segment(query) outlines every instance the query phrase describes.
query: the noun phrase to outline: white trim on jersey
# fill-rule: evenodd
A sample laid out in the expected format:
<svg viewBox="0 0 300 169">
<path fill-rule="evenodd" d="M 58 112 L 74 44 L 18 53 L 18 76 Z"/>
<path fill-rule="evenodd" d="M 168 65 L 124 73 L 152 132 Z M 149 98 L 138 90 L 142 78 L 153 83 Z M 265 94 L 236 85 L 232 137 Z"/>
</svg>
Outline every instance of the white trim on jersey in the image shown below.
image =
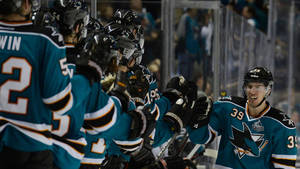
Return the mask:
<svg viewBox="0 0 300 169">
<path fill-rule="evenodd" d="M 79 159 L 77 160 L 82 160 L 84 156 L 84 153 L 82 153 L 78 152 L 75 148 L 63 142 L 53 139 L 53 144 L 54 144 L 60 147 L 66 151 L 70 155 L 74 158 Z M 86 140 L 85 143 L 86 145 Z"/>
<path fill-rule="evenodd" d="M 292 160 L 296 160 L 297 156 L 298 155 L 288 155 L 276 154 L 272 154 L 272 157 L 276 159 L 283 159 Z"/>
<path fill-rule="evenodd" d="M 8 123 L 0 127 L 0 134 L 6 127 L 10 126 L 13 127 L 24 134 L 25 135 L 32 138 L 33 139 L 37 141 L 50 146 L 53 143 L 51 138 L 48 138 L 43 135 L 39 133 L 30 131 L 14 125 L 10 123 Z"/>
<path fill-rule="evenodd" d="M 64 114 L 72 108 L 73 104 L 73 95 L 74 94 L 70 93 L 70 98 L 67 104 L 64 108 L 59 110 L 60 111 L 54 111 L 52 112 L 59 115 L 63 115 Z"/>
<path fill-rule="evenodd" d="M 33 123 L 17 120 L 10 119 L 5 117 L 0 116 L 0 120 L 5 120 L 12 124 L 13 124 L 23 127 L 24 125 L 24 128 L 28 128 L 32 130 L 38 131 L 42 131 L 41 132 L 46 130 L 50 131 L 51 129 L 51 125 L 49 124 L 39 124 Z"/>
<path fill-rule="evenodd" d="M 9 31 L 6 31 L 0 30 L 0 33 L 7 33 L 16 34 L 27 35 L 31 35 L 40 36 L 45 38 L 51 42 L 56 48 L 61 49 L 65 49 L 65 46 L 59 46 L 50 38 L 44 34 L 40 33 L 26 32 Z"/>
<path fill-rule="evenodd" d="M 143 140 L 144 139 L 140 138 L 134 141 L 125 141 L 113 140 L 117 145 L 122 146 L 122 145 L 125 146 L 137 146 L 133 148 L 125 148 L 123 147 L 120 149 L 124 150 L 129 151 L 131 152 L 136 150 L 140 148 L 141 148 Z"/>
<path fill-rule="evenodd" d="M 65 89 L 55 95 L 48 98 L 43 98 L 43 102 L 46 104 L 52 104 L 62 99 L 70 92 L 71 92 L 71 90 L 72 86 L 71 81 L 66 87 Z"/>
<path fill-rule="evenodd" d="M 83 137 L 80 138 L 76 140 L 74 139 L 67 139 L 67 140 L 76 144 L 79 144 L 85 146 L 87 145 L 86 139 Z"/>
<path fill-rule="evenodd" d="M 265 116 L 263 117 L 268 118 L 278 122 L 279 123 L 284 127 L 288 129 L 296 129 L 296 126 L 292 127 L 288 127 L 282 123 L 282 122 L 275 118 L 269 116 Z"/>
<path fill-rule="evenodd" d="M 117 118 L 117 114 L 116 109 L 115 109 L 113 117 L 110 123 L 109 123 L 102 127 L 93 127 L 93 130 L 87 130 L 88 133 L 92 135 L 98 134 L 99 132 L 103 132 L 111 128 L 116 122 Z"/>
<path fill-rule="evenodd" d="M 87 120 L 91 120 L 100 118 L 105 115 L 106 115 L 107 111 L 108 112 L 115 106 L 113 100 L 110 98 L 109 98 L 106 105 L 102 108 L 94 112 L 90 113 L 88 113 L 84 114 L 84 119 Z"/>
<path fill-rule="evenodd" d="M 157 109 L 157 116 L 155 118 L 156 122 L 159 118 L 160 116 L 160 111 L 158 106 L 157 105 L 156 103 L 154 107 L 154 108 L 151 112 L 152 115 Z"/>
<path fill-rule="evenodd" d="M 212 137 L 212 131 L 215 135 L 216 138 L 218 136 L 218 132 L 215 130 L 208 124 L 209 136 L 208 140 L 203 144 L 206 144 L 211 141 Z"/>
<path fill-rule="evenodd" d="M 84 157 L 81 161 L 81 164 L 92 164 L 97 165 L 95 164 L 100 165 L 101 165 L 105 158 L 98 159 L 92 158 L 88 158 Z"/>
<path fill-rule="evenodd" d="M 282 169 L 295 169 L 295 167 L 285 165 L 273 162 L 272 162 L 275 168 Z"/>
<path fill-rule="evenodd" d="M 118 100 L 120 99 L 115 96 L 110 96 L 113 98 L 118 102 L 121 107 L 122 105 L 120 100 Z"/>
</svg>

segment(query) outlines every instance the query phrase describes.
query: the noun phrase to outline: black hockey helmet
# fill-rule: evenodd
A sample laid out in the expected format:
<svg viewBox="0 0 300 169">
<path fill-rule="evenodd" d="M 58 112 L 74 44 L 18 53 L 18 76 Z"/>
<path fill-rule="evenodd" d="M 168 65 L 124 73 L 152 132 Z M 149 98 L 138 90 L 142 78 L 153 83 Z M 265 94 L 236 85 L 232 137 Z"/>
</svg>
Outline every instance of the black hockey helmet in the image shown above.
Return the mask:
<svg viewBox="0 0 300 169">
<path fill-rule="evenodd" d="M 117 24 L 124 25 L 122 26 L 127 26 L 129 28 L 137 27 L 141 25 L 141 19 L 137 14 L 137 13 L 132 10 L 119 9 L 118 8 L 114 14 L 113 13 L 112 22 L 113 22 Z"/>
<path fill-rule="evenodd" d="M 243 86 L 247 85 L 250 82 L 258 82 L 263 83 L 266 87 L 270 86 L 271 88 L 273 84 L 273 77 L 271 72 L 265 68 L 263 67 L 254 67 L 256 68 L 251 69 L 245 74 L 244 79 L 244 84 Z"/>
<path fill-rule="evenodd" d="M 24 0 L 1 0 L 0 3 L 0 14 L 7 15 L 13 13 L 19 13 L 21 6 Z M 36 11 L 40 8 L 41 4 L 40 0 L 30 0 L 32 7 L 32 11 Z"/>
<path fill-rule="evenodd" d="M 272 88 L 273 84 L 273 78 L 272 74 L 267 68 L 261 67 L 256 67 L 252 69 L 251 69 L 246 73 L 244 77 L 243 92 L 245 98 L 247 98 L 246 92 L 245 91 L 245 87 L 246 87 L 248 83 L 252 82 L 256 82 L 263 83 L 266 88 L 266 90 L 264 98 L 257 107 L 262 104 L 262 103 L 271 93 Z"/>
<path fill-rule="evenodd" d="M 109 24 L 105 26 L 104 29 L 107 34 L 111 35 L 118 41 L 118 45 L 121 52 L 124 58 L 128 60 L 132 55 L 136 49 L 137 43 L 138 43 L 135 39 L 131 31 L 125 27 L 121 25 L 117 24 Z"/>
<path fill-rule="evenodd" d="M 88 36 L 85 40 L 85 44 L 82 45 L 80 54 L 76 57 L 75 61 L 76 65 L 93 67 L 94 68 L 99 72 L 102 74 L 109 70 L 110 68 L 115 67 L 117 66 L 119 58 L 120 58 L 117 45 L 117 42 L 114 37 L 100 32 Z"/>
<path fill-rule="evenodd" d="M 56 1 L 56 3 L 54 3 L 54 11 L 59 27 L 60 33 L 64 35 L 68 35 L 72 33 L 72 32 L 76 25 L 82 24 L 82 26 L 79 34 L 82 34 L 83 28 L 85 28 L 89 22 L 89 15 L 87 11 L 85 3 L 79 0 L 75 1 Z M 84 35 L 78 35 L 81 36 L 86 36 Z"/>
</svg>

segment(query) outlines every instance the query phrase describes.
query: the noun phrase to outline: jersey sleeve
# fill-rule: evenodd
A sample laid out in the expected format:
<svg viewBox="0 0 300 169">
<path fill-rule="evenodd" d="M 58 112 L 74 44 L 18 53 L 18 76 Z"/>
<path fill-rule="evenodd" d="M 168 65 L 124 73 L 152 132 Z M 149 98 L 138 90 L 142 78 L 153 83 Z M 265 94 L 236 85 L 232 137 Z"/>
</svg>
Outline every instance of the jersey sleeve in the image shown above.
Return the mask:
<svg viewBox="0 0 300 169">
<path fill-rule="evenodd" d="M 283 127 L 277 128 L 274 136 L 273 143 L 271 159 L 272 165 L 273 163 L 274 168 L 282 168 L 286 169 L 295 168 L 296 159 L 297 153 L 297 144 L 296 129 L 294 128 L 289 128 L 285 126 Z"/>
<path fill-rule="evenodd" d="M 84 118 L 84 127 L 87 131 L 90 134 L 95 135 L 101 132 L 107 131 L 108 130 L 116 124 L 121 112 L 121 104 L 119 100 L 115 97 L 108 96 L 105 92 L 101 89 L 100 84 L 94 84 L 92 90 L 92 96 L 90 96 L 89 101 L 90 102 L 88 106 L 87 113 L 85 113 Z"/>
<path fill-rule="evenodd" d="M 42 88 L 41 90 L 43 98 L 43 101 L 54 113 L 63 114 L 69 110 L 70 110 L 73 104 L 73 99 L 71 91 L 71 84 L 67 66 L 66 63 L 66 53 L 65 48 L 60 40 L 61 35 L 57 33 L 53 30 L 51 34 L 46 38 L 43 39 L 46 46 L 42 54 L 43 55 L 41 64 L 42 70 L 41 74 L 42 84 Z"/>
<path fill-rule="evenodd" d="M 215 102 L 213 106 L 213 110 L 210 117 L 210 121 L 208 125 L 200 127 L 201 128 L 195 129 L 190 129 L 192 128 L 188 127 L 189 136 L 192 142 L 199 144 L 206 144 L 212 142 L 216 136 L 224 134 L 223 133 L 223 128 L 225 121 L 225 112 L 223 104 L 219 102 Z"/>
</svg>

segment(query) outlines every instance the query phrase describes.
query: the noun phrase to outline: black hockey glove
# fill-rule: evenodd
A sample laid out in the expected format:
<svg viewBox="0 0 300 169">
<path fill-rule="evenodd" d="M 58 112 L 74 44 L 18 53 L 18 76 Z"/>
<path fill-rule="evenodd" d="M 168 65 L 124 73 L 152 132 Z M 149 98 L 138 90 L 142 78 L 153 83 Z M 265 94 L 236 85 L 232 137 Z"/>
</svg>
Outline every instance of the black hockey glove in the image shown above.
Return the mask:
<svg viewBox="0 0 300 169">
<path fill-rule="evenodd" d="M 156 125 L 156 122 L 154 114 L 151 114 L 151 110 L 150 107 L 146 106 L 144 107 L 140 106 L 136 109 L 128 112 L 128 113 L 131 117 L 132 118 L 130 131 L 129 138 L 130 140 L 133 139 L 140 137 L 145 138 L 143 137 L 148 137 L 154 129 Z"/>
<path fill-rule="evenodd" d="M 191 111 L 192 117 L 190 122 L 190 126 L 193 128 L 198 128 L 202 126 L 206 125 L 209 123 L 210 115 L 212 111 L 213 103 L 211 99 L 205 96 L 204 96 L 197 99 L 193 108 Z"/>
<path fill-rule="evenodd" d="M 183 76 L 178 76 L 180 77 L 175 77 L 170 80 L 167 85 L 166 88 L 165 92 L 163 92 L 163 95 L 168 98 L 172 105 L 180 98 L 184 98 L 183 97 L 187 98 L 188 103 L 190 104 L 197 99 L 197 86 L 194 82 L 186 80 Z"/>
<path fill-rule="evenodd" d="M 147 125 L 147 120 L 145 115 L 141 110 L 137 108 L 137 109 L 126 112 L 131 116 L 131 123 L 129 136 L 129 140 L 138 138 L 142 136 L 145 133 Z"/>
<path fill-rule="evenodd" d="M 176 102 L 171 108 L 169 112 L 168 112 L 164 115 L 163 120 L 165 120 L 169 125 L 172 131 L 173 130 L 175 132 L 180 132 L 183 127 L 184 127 L 187 122 L 188 119 L 186 119 L 184 113 L 188 111 L 186 111 L 187 102 L 183 98 L 179 98 Z"/>
<path fill-rule="evenodd" d="M 171 105 L 175 104 L 176 101 L 180 98 L 184 97 L 188 89 L 188 83 L 184 77 L 183 76 L 179 76 L 177 77 L 173 77 L 167 84 L 166 89 L 163 93 L 163 97 L 164 96 L 169 99 L 169 100 L 171 103 Z"/>
<path fill-rule="evenodd" d="M 123 157 L 114 156 L 110 156 L 106 158 L 105 159 L 102 163 L 100 168 L 103 169 L 121 169 L 124 162 L 126 162 L 121 158 Z"/>
<path fill-rule="evenodd" d="M 144 143 L 141 149 L 138 151 L 131 154 L 131 158 L 129 163 L 128 164 L 128 169 L 140 169 L 147 164 L 151 164 L 155 159 L 155 158 L 151 150 L 152 150 L 152 148 L 150 144 L 150 140 L 148 139 L 149 138 L 145 139 Z"/>
</svg>

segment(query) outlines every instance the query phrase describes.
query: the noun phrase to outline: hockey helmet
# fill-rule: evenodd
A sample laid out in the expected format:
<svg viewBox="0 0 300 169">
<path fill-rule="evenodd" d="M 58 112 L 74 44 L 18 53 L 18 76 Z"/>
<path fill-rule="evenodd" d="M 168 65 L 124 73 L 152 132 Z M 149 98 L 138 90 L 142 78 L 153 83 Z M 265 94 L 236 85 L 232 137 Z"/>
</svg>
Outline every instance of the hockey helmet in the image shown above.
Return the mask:
<svg viewBox="0 0 300 169">
<path fill-rule="evenodd" d="M 117 46 L 117 42 L 113 36 L 107 35 L 103 33 L 98 32 L 86 38 L 85 42 L 86 42 L 82 47 L 81 52 L 77 57 L 75 61 L 76 65 L 80 65 L 93 67 L 102 74 L 108 72 L 106 71 L 110 71 L 110 68 L 115 67 L 117 66 L 118 62 L 118 61 L 120 57 Z"/>
<path fill-rule="evenodd" d="M 13 13 L 18 13 L 22 5 L 22 2 L 25 0 L 1 0 L 0 3 L 0 13 L 4 15 L 10 14 Z M 40 0 L 30 0 L 32 7 L 32 11 L 36 11 L 40 8 L 41 4 Z"/>
</svg>

